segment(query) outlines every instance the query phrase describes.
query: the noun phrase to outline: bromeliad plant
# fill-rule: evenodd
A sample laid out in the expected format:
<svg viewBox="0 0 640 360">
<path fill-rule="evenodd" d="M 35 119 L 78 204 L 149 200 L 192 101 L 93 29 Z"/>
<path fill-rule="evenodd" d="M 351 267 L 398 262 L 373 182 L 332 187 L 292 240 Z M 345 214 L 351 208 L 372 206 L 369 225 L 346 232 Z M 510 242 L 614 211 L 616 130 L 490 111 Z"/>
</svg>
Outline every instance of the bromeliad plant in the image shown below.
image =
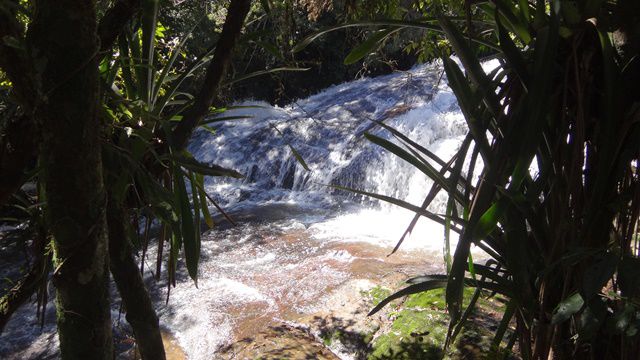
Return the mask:
<svg viewBox="0 0 640 360">
<path fill-rule="evenodd" d="M 435 182 L 421 207 L 378 194 L 359 192 L 413 210 L 416 214 L 399 245 L 421 215 L 444 225 L 447 274 L 423 276 L 409 280 L 409 286 L 384 300 L 370 312 L 374 313 L 393 300 L 409 294 L 445 287 L 447 307 L 451 318 L 448 340 L 449 345 L 473 310 L 478 297 L 490 293 L 507 303 L 493 341 L 492 358 L 510 353 L 515 342 L 523 359 L 636 359 L 640 351 L 640 252 L 638 236 L 638 217 L 640 209 L 640 177 L 637 166 L 640 155 L 640 104 L 638 96 L 638 48 L 632 47 L 640 34 L 630 24 L 640 13 L 639 5 L 623 1 L 496 1 L 474 1 L 473 14 L 482 18 L 481 26 L 467 26 L 467 35 L 460 30 L 462 22 L 440 15 L 420 25 L 443 33 L 465 69 L 449 58 L 443 58 L 444 69 L 470 130 L 454 158 L 446 162 L 385 124 L 379 123 L 398 140 L 394 143 L 368 133 L 367 138 L 417 167 Z M 494 50 L 500 65 L 487 75 L 477 57 L 477 43 Z M 445 214 L 435 214 L 426 209 L 440 189 L 448 193 L 449 199 Z M 470 250 L 472 243 L 485 251 L 490 258 L 485 264 L 473 262 Z M 462 308 L 464 286 L 477 288 L 468 308 Z M 450 255 L 448 241 L 451 230 L 460 234 L 455 251 Z M 376 24 L 392 29 L 418 25 L 390 21 Z M 481 170 L 475 167 L 478 157 L 484 165 Z M 474 183 L 472 175 L 480 170 L 479 179 Z"/>
<path fill-rule="evenodd" d="M 158 244 L 158 262 L 155 275 L 159 278 L 164 247 L 168 242 L 170 255 L 168 265 L 169 284 L 175 284 L 175 274 L 178 255 L 183 249 L 189 275 L 197 283 L 197 267 L 199 256 L 200 218 L 213 227 L 212 217 L 208 210 L 209 197 L 204 190 L 203 175 L 241 177 L 242 175 L 232 170 L 196 161 L 187 150 L 175 147 L 170 143 L 173 127 L 181 120 L 184 110 L 191 105 L 194 95 L 180 90 L 187 79 L 211 60 L 211 51 L 188 65 L 182 58 L 182 48 L 188 38 L 188 33 L 169 52 L 156 44 L 163 35 L 163 27 L 157 21 L 157 9 L 153 9 L 150 17 L 143 16 L 140 24 L 133 24 L 130 30 L 122 34 L 118 42 L 118 51 L 115 56 L 105 57 L 102 64 L 102 77 L 106 89 L 103 110 L 103 114 L 109 126 L 104 150 L 105 168 L 118 171 L 108 171 L 106 175 L 110 195 L 114 204 L 126 204 L 123 209 L 131 219 L 129 233 L 137 232 L 142 227 L 138 224 L 144 219 L 144 234 L 132 236 L 133 244 L 141 252 L 144 260 L 147 249 L 151 224 L 157 220 L 163 227 Z M 141 270 L 145 267 L 142 260 Z"/>
<path fill-rule="evenodd" d="M 151 1 L 143 4 L 140 22 L 135 22 L 118 39 L 117 51 L 103 59 L 101 69 L 104 90 L 103 117 L 108 125 L 103 154 L 108 201 L 107 214 L 111 267 L 111 271 L 127 311 L 127 319 L 132 326 L 143 358 L 154 359 L 164 357 L 157 317 L 140 276 L 144 269 L 152 226 L 154 222 L 160 225 L 157 247 L 155 275 L 158 280 L 161 276 L 164 250 L 168 251 L 166 271 L 167 275 L 167 302 L 171 287 L 176 285 L 177 261 L 183 253 L 187 272 L 197 286 L 202 226 L 214 227 L 214 222 L 209 210 L 209 201 L 232 223 L 231 219 L 205 191 L 204 176 L 244 177 L 241 173 L 213 164 L 198 162 L 186 148 L 187 142 L 194 130 L 199 127 L 214 131 L 209 126 L 214 122 L 247 119 L 239 116 L 224 116 L 225 108 L 214 108 L 212 104 L 220 88 L 257 76 L 279 71 L 292 71 L 305 69 L 282 67 L 242 75 L 225 81 L 225 68 L 229 65 L 231 52 L 242 27 L 250 6 L 250 0 L 231 1 L 227 18 L 215 47 L 193 60 L 187 59 L 182 52 L 191 32 L 171 46 L 158 41 L 166 30 L 158 22 L 158 4 Z M 197 70 L 207 66 L 202 88 L 193 95 L 184 89 Z M 134 252 L 139 255 L 139 268 L 133 256 Z"/>
<path fill-rule="evenodd" d="M 187 59 L 183 49 L 195 28 L 183 35 L 181 40 L 163 40 L 167 30 L 158 20 L 158 6 L 144 10 L 140 22 L 131 24 L 130 29 L 119 37 L 116 53 L 103 59 L 101 69 L 105 92 L 103 114 L 109 126 L 104 152 L 108 169 L 118 169 L 107 173 L 108 183 L 115 203 L 126 203 L 136 229 L 141 216 L 145 218 L 145 235 L 133 237 L 144 241 L 135 244 L 142 252 L 142 259 L 146 254 L 151 223 L 157 219 L 163 226 L 158 245 L 157 277 L 159 278 L 165 237 L 170 237 L 168 272 L 170 283 L 175 285 L 175 271 L 179 252 L 184 249 L 186 264 L 189 275 L 197 283 L 201 220 L 209 227 L 213 227 L 213 220 L 207 206 L 210 201 L 229 221 L 233 222 L 204 190 L 204 176 L 222 176 L 240 178 L 244 176 L 234 170 L 197 161 L 185 147 L 185 138 L 175 133 L 197 100 L 195 96 L 184 90 L 199 69 L 207 65 L 214 56 L 215 46 L 193 60 Z M 247 116 L 225 116 L 224 111 L 235 107 L 217 108 L 212 107 L 204 109 L 205 116 L 192 124 L 215 134 L 210 125 L 218 122 L 247 119 Z M 307 69 L 291 67 L 279 67 L 242 75 L 220 83 L 223 87 L 258 76 L 281 71 L 303 71 Z"/>
</svg>

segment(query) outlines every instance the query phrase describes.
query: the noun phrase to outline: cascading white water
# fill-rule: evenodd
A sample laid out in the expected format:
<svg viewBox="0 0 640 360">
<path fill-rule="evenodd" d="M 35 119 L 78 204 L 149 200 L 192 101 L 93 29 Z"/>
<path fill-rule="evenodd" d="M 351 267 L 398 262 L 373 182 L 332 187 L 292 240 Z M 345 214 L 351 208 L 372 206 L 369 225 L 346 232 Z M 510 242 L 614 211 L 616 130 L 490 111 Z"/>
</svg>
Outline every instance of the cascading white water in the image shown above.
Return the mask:
<svg viewBox="0 0 640 360">
<path fill-rule="evenodd" d="M 216 127 L 216 135 L 201 130 L 196 136 L 190 147 L 199 160 L 235 169 L 246 175 L 243 180 L 211 179 L 207 189 L 230 210 L 252 208 L 275 203 L 288 204 L 301 211 L 328 209 L 326 218 L 311 225 L 317 237 L 325 239 L 365 240 L 388 246 L 398 239 L 411 217 L 410 212 L 367 199 L 353 202 L 354 197 L 326 186 L 332 184 L 388 195 L 420 205 L 432 183 L 424 174 L 401 159 L 367 141 L 362 134 L 366 131 L 390 139 L 389 132 L 374 124 L 371 120 L 383 121 L 447 160 L 455 153 L 467 130 L 454 95 L 446 84 L 441 64 L 420 65 L 409 71 L 368 79 L 362 79 L 329 88 L 321 93 L 281 108 L 258 102 L 247 101 L 237 105 L 242 108 L 228 110 L 222 116 L 248 116 L 246 120 L 229 121 Z M 438 225 L 422 221 L 413 233 L 431 236 L 430 241 L 408 242 L 405 247 L 440 249 L 442 236 L 434 236 L 434 231 L 442 232 Z M 444 213 L 445 195 L 440 193 L 429 209 L 437 213 Z M 311 170 L 307 172 L 295 159 L 289 145 L 298 151 Z M 350 211 L 339 211 L 347 205 Z"/>
<path fill-rule="evenodd" d="M 279 319 L 295 319 L 295 315 L 309 313 L 321 306 L 323 296 L 350 278 L 368 276 L 352 265 L 361 262 L 367 270 L 386 266 L 386 255 L 402 234 L 414 214 L 394 206 L 356 197 L 325 185 L 335 184 L 391 196 L 420 205 L 432 183 L 426 176 L 402 160 L 367 141 L 362 134 L 366 131 L 390 139 L 389 133 L 369 120 L 383 121 L 447 161 L 454 154 L 466 133 L 464 119 L 442 73 L 442 67 L 436 63 L 375 78 L 358 80 L 332 87 L 318 94 L 283 107 L 274 107 L 263 102 L 245 101 L 221 116 L 250 116 L 250 119 L 214 123 L 215 134 L 198 130 L 189 147 L 198 160 L 232 168 L 246 175 L 246 179 L 208 178 L 207 191 L 240 223 L 239 227 L 214 229 L 203 236 L 198 288 L 181 272 L 177 287 L 172 289 L 169 304 L 165 306 L 166 282 L 154 283 L 149 273 L 145 273 L 158 309 L 162 327 L 173 334 L 190 359 L 210 359 L 224 346 Z M 55 317 L 49 313 L 43 332 L 34 321 L 31 305 L 26 305 L 15 315 L 0 338 L 0 357 L 11 359 L 48 356 L 56 358 Z M 434 256 L 424 254 L 442 249 L 443 231 L 441 225 L 422 219 L 401 250 L 413 249 L 406 261 L 414 261 L 422 272 L 439 265 Z M 442 214 L 445 196 L 440 193 L 429 209 Z M 311 170 L 307 172 L 295 159 L 289 145 L 298 151 Z M 119 304 L 116 300 L 113 307 L 115 320 Z"/>
</svg>

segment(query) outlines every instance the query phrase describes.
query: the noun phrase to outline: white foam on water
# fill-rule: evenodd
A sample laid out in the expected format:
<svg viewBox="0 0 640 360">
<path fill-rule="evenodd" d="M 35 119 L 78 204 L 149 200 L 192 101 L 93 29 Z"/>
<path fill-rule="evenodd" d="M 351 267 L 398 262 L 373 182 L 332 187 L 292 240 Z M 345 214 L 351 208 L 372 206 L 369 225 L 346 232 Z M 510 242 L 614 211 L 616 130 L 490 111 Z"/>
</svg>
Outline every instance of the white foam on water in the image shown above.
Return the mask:
<svg viewBox="0 0 640 360">
<path fill-rule="evenodd" d="M 413 213 L 408 210 L 385 211 L 369 209 L 365 209 L 358 212 L 340 216 L 330 219 L 324 222 L 312 225 L 310 229 L 314 237 L 320 240 L 327 241 L 356 242 L 366 242 L 377 246 L 391 248 L 397 244 L 413 217 Z M 444 239 L 444 230 L 442 225 L 426 219 L 420 219 L 411 234 L 401 244 L 401 250 L 415 250 L 438 251 L 442 250 Z M 452 249 L 457 242 L 458 237 L 455 232 L 451 232 L 451 243 Z"/>
<path fill-rule="evenodd" d="M 273 306 L 273 300 L 262 293 L 257 289 L 237 280 L 226 278 L 214 278 L 200 277 L 197 290 L 191 281 L 187 280 L 178 283 L 171 296 L 169 305 L 159 312 L 162 324 L 169 324 L 170 329 L 189 359 L 201 360 L 210 359 L 212 354 L 225 345 L 233 338 L 235 324 L 238 320 L 227 311 L 229 304 L 261 303 L 265 309 Z"/>
</svg>

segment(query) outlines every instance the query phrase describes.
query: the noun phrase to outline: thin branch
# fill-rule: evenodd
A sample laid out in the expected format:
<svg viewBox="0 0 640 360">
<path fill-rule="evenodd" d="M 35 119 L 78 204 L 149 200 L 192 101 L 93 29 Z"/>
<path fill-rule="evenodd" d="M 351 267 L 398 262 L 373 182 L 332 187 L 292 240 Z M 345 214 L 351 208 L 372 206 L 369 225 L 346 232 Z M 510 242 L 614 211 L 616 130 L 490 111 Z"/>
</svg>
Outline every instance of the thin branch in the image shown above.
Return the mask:
<svg viewBox="0 0 640 360">
<path fill-rule="evenodd" d="M 231 0 L 226 18 L 221 35 L 216 45 L 213 58 L 207 69 L 204 82 L 196 97 L 193 105 L 187 109 L 182 121 L 178 124 L 171 135 L 170 144 L 176 149 L 181 149 L 185 147 L 193 131 L 208 112 L 218 93 L 222 80 L 231 61 L 232 53 L 240 34 L 251 4 L 251 0 Z"/>
<path fill-rule="evenodd" d="M 2 297 L 0 299 L 0 335 L 11 316 L 24 302 L 28 300 L 30 296 L 36 292 L 41 282 L 47 276 L 45 269 L 46 269 L 45 262 L 50 260 L 48 256 L 42 256 L 34 265 L 28 273 L 12 288 Z"/>
</svg>

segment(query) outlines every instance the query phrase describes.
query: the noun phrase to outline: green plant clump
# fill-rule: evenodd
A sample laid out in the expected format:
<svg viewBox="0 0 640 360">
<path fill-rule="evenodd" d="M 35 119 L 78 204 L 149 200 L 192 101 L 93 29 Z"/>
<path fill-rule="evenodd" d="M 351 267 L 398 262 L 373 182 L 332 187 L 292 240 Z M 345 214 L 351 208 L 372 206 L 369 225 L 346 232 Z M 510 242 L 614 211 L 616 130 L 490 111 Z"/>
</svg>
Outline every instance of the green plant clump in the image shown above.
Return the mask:
<svg viewBox="0 0 640 360">
<path fill-rule="evenodd" d="M 404 160 L 434 181 L 420 206 L 385 195 L 353 189 L 348 190 L 400 206 L 416 213 L 405 236 L 422 216 L 443 225 L 446 273 L 412 278 L 408 286 L 380 302 L 370 313 L 375 313 L 391 301 L 415 293 L 446 287 L 446 303 L 450 319 L 446 345 L 452 345 L 472 315 L 478 299 L 475 295 L 467 305 L 463 302 L 465 286 L 497 294 L 507 302 L 501 313 L 502 320 L 492 336 L 493 358 L 511 354 L 515 345 L 523 359 L 637 359 L 640 351 L 640 252 L 638 241 L 640 205 L 640 96 L 640 56 L 640 2 L 634 0 L 586 1 L 541 0 L 531 1 L 466 1 L 463 12 L 447 7 L 441 1 L 425 2 L 425 17 L 415 22 L 397 21 L 360 22 L 360 26 L 381 26 L 389 33 L 401 29 L 418 28 L 445 37 L 458 61 L 441 54 L 447 81 L 453 91 L 469 130 L 455 155 L 444 160 L 386 123 L 376 124 L 388 131 L 388 138 L 365 132 L 365 138 Z M 428 207 L 441 190 L 448 195 L 446 210 L 434 214 Z M 490 257 L 486 263 L 472 260 L 471 245 L 481 248 Z M 490 55 L 497 60 L 489 71 L 480 55 Z M 451 232 L 460 236 L 454 251 L 450 245 Z M 359 56 L 375 48 L 375 40 L 367 49 L 356 48 Z"/>
</svg>

